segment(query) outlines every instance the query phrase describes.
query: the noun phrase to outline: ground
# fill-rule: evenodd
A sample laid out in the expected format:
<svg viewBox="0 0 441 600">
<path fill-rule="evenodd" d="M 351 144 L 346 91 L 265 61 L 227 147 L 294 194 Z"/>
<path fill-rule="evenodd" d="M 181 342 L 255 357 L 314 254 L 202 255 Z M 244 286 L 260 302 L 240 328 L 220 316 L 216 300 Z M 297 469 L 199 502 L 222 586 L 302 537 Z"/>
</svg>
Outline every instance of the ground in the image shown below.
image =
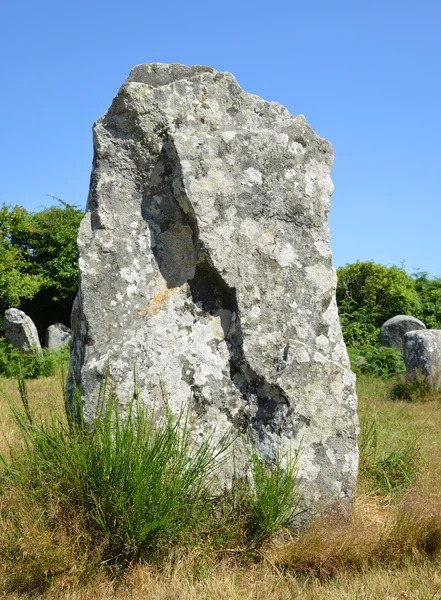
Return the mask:
<svg viewBox="0 0 441 600">
<path fill-rule="evenodd" d="M 119 573 L 88 566 L 81 542 L 82 531 L 75 536 L 51 531 L 34 521 L 22 524 L 20 539 L 14 539 L 14 553 L 7 547 L 15 525 L 8 521 L 7 503 L 12 501 L 3 493 L 0 506 L 0 595 L 11 600 L 26 597 L 63 600 L 151 599 L 160 600 L 279 600 L 302 599 L 352 600 L 441 599 L 441 404 L 437 401 L 414 403 L 390 400 L 388 396 L 393 382 L 365 376 L 358 381 L 359 413 L 362 422 L 369 425 L 375 417 L 378 437 L 377 451 L 380 459 L 405 446 L 418 450 L 416 474 L 412 484 L 402 493 L 380 494 L 365 471 L 360 478 L 353 516 L 348 523 L 327 518 L 284 546 L 268 545 L 253 553 L 237 548 L 213 552 L 205 548 L 177 549 L 160 565 L 138 565 Z M 63 419 L 63 405 L 60 377 L 29 381 L 29 398 L 32 411 L 45 420 L 54 412 Z M 9 452 L 8 440 L 12 447 L 20 442 L 19 434 L 8 413 L 8 400 L 19 401 L 15 380 L 2 379 L 0 383 L 1 392 L 0 405 L 1 452 L 7 457 Z"/>
</svg>

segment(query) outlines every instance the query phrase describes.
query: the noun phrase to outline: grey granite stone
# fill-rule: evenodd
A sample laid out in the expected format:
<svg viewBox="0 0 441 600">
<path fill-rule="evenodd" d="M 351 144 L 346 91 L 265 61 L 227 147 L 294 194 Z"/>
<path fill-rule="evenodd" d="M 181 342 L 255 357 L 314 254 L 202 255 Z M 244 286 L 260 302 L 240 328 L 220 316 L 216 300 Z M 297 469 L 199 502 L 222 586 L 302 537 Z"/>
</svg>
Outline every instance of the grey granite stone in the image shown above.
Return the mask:
<svg viewBox="0 0 441 600">
<path fill-rule="evenodd" d="M 17 349 L 25 353 L 34 353 L 42 350 L 36 327 L 32 320 L 22 311 L 14 308 L 10 308 L 4 312 L 3 329 L 6 339 Z"/>
<path fill-rule="evenodd" d="M 410 331 L 421 330 L 426 329 L 426 328 L 423 322 L 412 316 L 408 315 L 397 315 L 388 320 L 382 325 L 379 336 L 379 340 L 382 345 L 388 347 L 394 347 L 403 352 L 403 339 L 405 334 Z"/>
<path fill-rule="evenodd" d="M 333 155 L 332 145 L 315 134 L 302 116 L 292 116 L 285 107 L 244 92 L 231 74 L 204 67 L 154 64 L 136 66 L 104 115 L 94 125 L 94 160 L 87 209 L 78 237 L 80 252 L 80 290 L 72 313 L 73 337 L 69 386 L 71 398 L 74 380 L 83 396 L 86 422 L 93 423 L 101 382 L 107 371 L 123 411 L 133 392 L 135 368 L 140 400 L 148 406 L 160 404 L 162 379 L 175 415 L 192 399 L 191 416 L 196 440 L 212 432 L 219 438 L 232 428 L 237 433 L 250 431 L 257 454 L 269 461 L 302 447 L 299 476 L 304 506 L 311 512 L 336 503 L 348 509 L 354 496 L 358 461 L 355 381 L 341 334 L 335 299 L 336 274 L 332 266 L 327 219 L 333 187 L 330 177 Z M 240 439 L 218 478 L 219 489 L 247 473 L 247 457 Z"/>
<path fill-rule="evenodd" d="M 435 380 L 439 379 L 441 372 L 441 330 L 424 330 L 420 331 L 411 331 L 404 335 L 404 360 L 408 376 L 414 377 L 416 369 L 424 376 Z"/>
<path fill-rule="evenodd" d="M 71 329 L 61 323 L 56 323 L 48 327 L 45 338 L 45 344 L 47 348 L 51 351 L 57 350 L 70 343 L 71 339 Z"/>
</svg>

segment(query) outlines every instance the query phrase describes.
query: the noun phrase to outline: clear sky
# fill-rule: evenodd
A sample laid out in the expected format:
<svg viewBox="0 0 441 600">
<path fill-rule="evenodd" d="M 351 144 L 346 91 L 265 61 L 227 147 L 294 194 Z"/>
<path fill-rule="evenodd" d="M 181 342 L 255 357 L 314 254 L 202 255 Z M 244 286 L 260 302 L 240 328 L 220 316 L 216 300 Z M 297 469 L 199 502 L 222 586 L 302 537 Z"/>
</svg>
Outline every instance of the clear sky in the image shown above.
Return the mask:
<svg viewBox="0 0 441 600">
<path fill-rule="evenodd" d="M 244 90 L 284 105 L 294 114 L 304 114 L 315 131 L 332 142 L 336 153 L 332 176 L 335 186 L 330 219 L 334 266 L 369 258 L 386 265 L 404 263 L 409 272 L 419 269 L 441 277 L 441 0 L 302 0 L 266 0 L 180 1 L 114 0 L 13 0 L 3 3 L 0 12 L 0 201 L 34 210 L 51 203 L 48 193 L 85 208 L 92 157 L 91 125 L 108 107 L 133 65 L 146 62 L 176 62 L 207 65 L 233 73 Z"/>
</svg>

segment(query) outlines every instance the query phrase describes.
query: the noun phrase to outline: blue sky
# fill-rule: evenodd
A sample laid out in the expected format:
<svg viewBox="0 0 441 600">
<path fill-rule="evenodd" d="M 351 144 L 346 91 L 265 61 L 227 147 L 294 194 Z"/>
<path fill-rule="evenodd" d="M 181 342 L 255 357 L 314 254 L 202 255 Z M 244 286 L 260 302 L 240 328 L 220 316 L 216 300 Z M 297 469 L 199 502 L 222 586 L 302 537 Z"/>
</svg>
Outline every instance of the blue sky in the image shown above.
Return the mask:
<svg viewBox="0 0 441 600">
<path fill-rule="evenodd" d="M 389 265 L 404 263 L 409 272 L 419 269 L 441 277 L 441 249 L 439 232 L 441 219 L 441 1 L 382 0 L 358 1 L 328 0 L 253 2 L 246 0 L 160 2 L 97 0 L 53 0 L 4 2 L 0 11 L 0 166 L 0 201 L 34 210 L 51 203 L 48 193 L 83 207 L 86 202 L 92 158 L 91 124 L 105 111 L 133 65 L 146 62 L 180 62 L 186 64 L 204 64 L 233 73 L 244 90 L 284 104 L 293 114 L 303 114 L 317 133 L 331 141 L 336 151 L 332 176 L 335 186 L 330 218 L 332 247 L 335 267 L 361 258 Z"/>
</svg>

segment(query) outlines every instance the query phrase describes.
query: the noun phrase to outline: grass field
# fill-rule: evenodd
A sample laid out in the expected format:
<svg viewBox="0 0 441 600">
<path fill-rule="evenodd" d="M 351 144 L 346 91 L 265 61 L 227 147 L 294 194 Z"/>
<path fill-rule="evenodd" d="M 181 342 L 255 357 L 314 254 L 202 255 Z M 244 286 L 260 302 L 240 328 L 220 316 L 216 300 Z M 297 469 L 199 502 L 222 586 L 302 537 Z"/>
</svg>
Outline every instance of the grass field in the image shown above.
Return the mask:
<svg viewBox="0 0 441 600">
<path fill-rule="evenodd" d="M 393 382 L 364 376 L 358 380 L 359 412 L 363 427 L 363 452 L 357 497 L 350 521 L 332 520 L 317 521 L 310 529 L 283 546 L 267 544 L 253 551 L 244 547 L 214 549 L 193 543 L 171 548 L 164 559 L 154 564 L 137 564 L 119 571 L 100 564 L 99 550 L 94 550 L 80 520 L 63 521 L 56 503 L 44 507 L 36 506 L 18 489 L 2 489 L 0 500 L 0 593 L 4 598 L 89 599 L 225 600 L 354 599 L 398 599 L 441 600 L 441 401 L 416 402 L 392 401 L 388 398 Z M 48 420 L 53 412 L 63 419 L 63 403 L 59 378 L 53 377 L 28 382 L 30 408 L 36 419 Z M 3 379 L 0 383 L 2 392 L 0 400 L 0 450 L 7 458 L 10 447 L 20 443 L 20 435 L 9 413 L 6 397 L 19 402 L 16 381 Z"/>
</svg>

